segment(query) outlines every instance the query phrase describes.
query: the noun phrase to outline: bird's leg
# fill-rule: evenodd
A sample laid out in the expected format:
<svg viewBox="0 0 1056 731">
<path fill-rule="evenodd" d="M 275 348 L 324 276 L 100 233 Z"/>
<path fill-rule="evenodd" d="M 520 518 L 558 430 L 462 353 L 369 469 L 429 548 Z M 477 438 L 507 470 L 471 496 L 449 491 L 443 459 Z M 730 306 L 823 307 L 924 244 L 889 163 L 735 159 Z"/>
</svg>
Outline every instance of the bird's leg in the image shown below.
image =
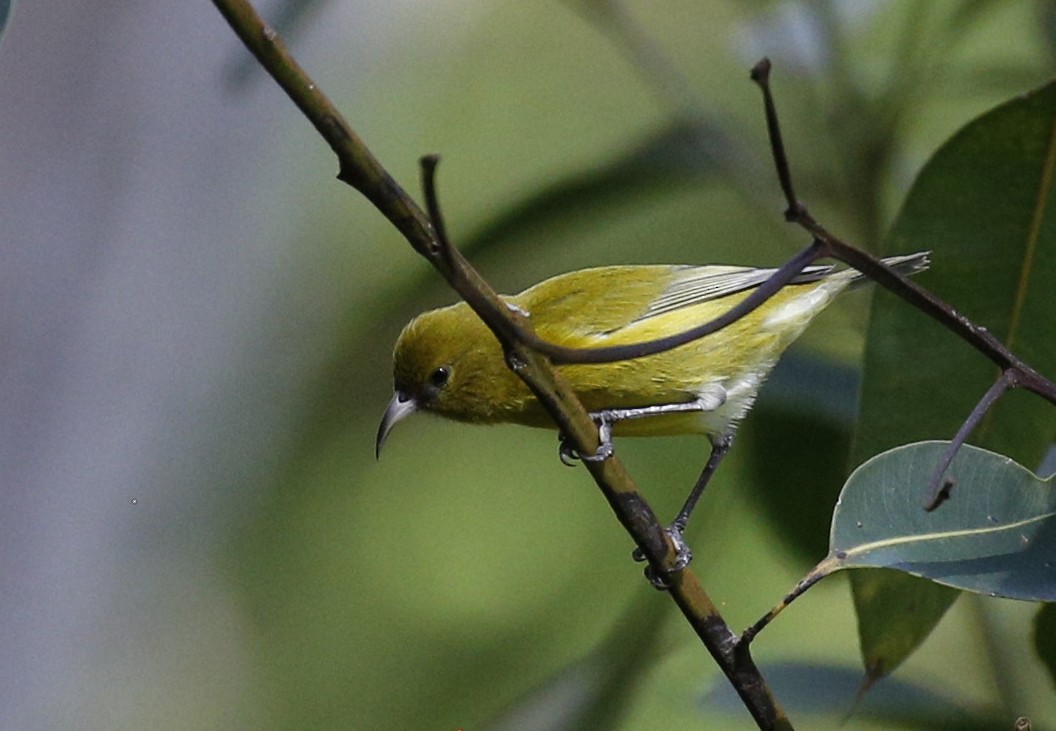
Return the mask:
<svg viewBox="0 0 1056 731">
<path fill-rule="evenodd" d="M 686 567 L 692 559 L 692 553 L 684 539 L 683 535 L 689 519 L 708 483 L 732 445 L 734 432 L 728 431 L 722 435 L 712 440 L 712 448 L 709 458 L 683 506 L 670 526 L 666 529 L 679 556 L 671 570 L 680 570 Z M 648 568 L 646 572 L 651 583 L 659 589 L 667 588 L 667 583 Z M 636 561 L 645 561 L 645 556 L 639 547 L 632 552 L 632 558 Z"/>
<path fill-rule="evenodd" d="M 709 395 L 689 402 L 656 405 L 617 409 L 607 409 L 589 414 L 599 427 L 599 447 L 593 455 L 583 455 L 570 445 L 565 434 L 560 434 L 559 457 L 566 466 L 574 466 L 574 461 L 602 461 L 611 457 L 614 452 L 612 441 L 612 428 L 614 423 L 619 421 L 671 414 L 712 410 L 722 404 L 725 400 L 724 390 L 721 399 Z"/>
<path fill-rule="evenodd" d="M 562 462 L 570 466 L 574 465 L 574 460 L 597 461 L 608 459 L 614 453 L 611 439 L 613 423 L 620 421 L 681 413 L 711 411 L 725 404 L 726 392 L 719 384 L 715 384 L 694 401 L 618 409 L 609 409 L 591 413 L 592 417 L 599 426 L 599 439 L 601 443 L 595 455 L 580 455 L 562 435 L 559 452 Z M 692 561 L 692 552 L 683 539 L 683 532 L 690 515 L 712 474 L 729 448 L 732 438 L 732 432 L 713 443 L 711 455 L 705 468 L 675 520 L 666 530 L 674 546 L 676 558 L 668 572 L 681 571 Z M 667 588 L 667 582 L 649 567 L 645 574 L 653 585 L 661 589 Z M 635 561 L 645 561 L 645 556 L 639 547 L 631 554 Z"/>
<path fill-rule="evenodd" d="M 731 430 L 712 440 L 712 448 L 709 458 L 698 479 L 678 514 L 668 530 L 681 536 L 696 505 L 710 479 L 729 450 L 732 444 L 734 436 Z"/>
</svg>

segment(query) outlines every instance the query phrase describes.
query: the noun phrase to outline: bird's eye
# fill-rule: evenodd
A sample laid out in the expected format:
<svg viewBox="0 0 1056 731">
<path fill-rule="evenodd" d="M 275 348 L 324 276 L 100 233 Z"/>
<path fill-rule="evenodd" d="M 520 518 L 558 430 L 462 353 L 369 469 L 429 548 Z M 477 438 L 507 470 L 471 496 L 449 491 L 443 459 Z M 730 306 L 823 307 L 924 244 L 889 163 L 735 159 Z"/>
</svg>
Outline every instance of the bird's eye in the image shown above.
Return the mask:
<svg viewBox="0 0 1056 731">
<path fill-rule="evenodd" d="M 446 366 L 441 366 L 437 368 L 430 374 L 429 379 L 430 385 L 438 389 L 444 387 L 447 383 L 450 377 L 450 368 Z"/>
</svg>

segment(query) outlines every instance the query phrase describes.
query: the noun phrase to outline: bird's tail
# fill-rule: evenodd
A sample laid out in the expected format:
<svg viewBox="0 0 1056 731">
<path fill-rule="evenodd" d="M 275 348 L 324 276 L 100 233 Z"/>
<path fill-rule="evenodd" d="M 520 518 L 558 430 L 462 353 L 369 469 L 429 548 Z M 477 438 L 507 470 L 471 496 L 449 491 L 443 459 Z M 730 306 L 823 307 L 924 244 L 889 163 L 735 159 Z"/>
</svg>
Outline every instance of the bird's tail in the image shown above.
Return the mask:
<svg viewBox="0 0 1056 731">
<path fill-rule="evenodd" d="M 931 252 L 927 251 L 913 254 L 887 257 L 880 260 L 886 265 L 905 276 L 912 276 L 929 268 L 930 262 L 929 256 Z M 853 272 L 850 284 L 851 288 L 869 283 L 870 280 L 861 273 L 855 270 L 843 270 Z"/>
</svg>

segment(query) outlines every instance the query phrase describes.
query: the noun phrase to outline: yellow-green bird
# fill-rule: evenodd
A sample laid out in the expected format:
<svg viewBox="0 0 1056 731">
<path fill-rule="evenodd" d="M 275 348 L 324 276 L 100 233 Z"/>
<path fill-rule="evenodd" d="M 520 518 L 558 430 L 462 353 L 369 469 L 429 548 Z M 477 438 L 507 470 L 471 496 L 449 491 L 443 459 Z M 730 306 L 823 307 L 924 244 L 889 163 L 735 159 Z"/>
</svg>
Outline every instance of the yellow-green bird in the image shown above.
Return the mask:
<svg viewBox="0 0 1056 731">
<path fill-rule="evenodd" d="M 762 383 L 784 350 L 838 294 L 863 277 L 855 270 L 812 265 L 756 310 L 721 330 L 675 349 L 645 357 L 609 363 L 563 365 L 558 368 L 602 429 L 602 451 L 585 459 L 604 458 L 611 452 L 608 436 L 701 433 L 710 437 L 713 457 L 671 530 L 679 535 L 705 482 L 729 446 L 735 426 L 750 409 Z M 764 282 L 777 270 L 735 266 L 628 265 L 593 268 L 557 275 L 505 300 L 527 315 L 540 338 L 571 348 L 593 348 L 644 342 L 679 333 L 723 314 Z M 394 350 L 395 392 L 379 428 L 375 447 L 378 454 L 394 424 L 418 410 L 461 421 L 478 424 L 508 423 L 555 428 L 555 424 L 522 381 L 507 368 L 499 341 L 467 305 L 461 303 L 420 314 L 401 331 Z M 927 268 L 927 253 L 887 258 L 884 263 L 907 275 Z"/>
</svg>

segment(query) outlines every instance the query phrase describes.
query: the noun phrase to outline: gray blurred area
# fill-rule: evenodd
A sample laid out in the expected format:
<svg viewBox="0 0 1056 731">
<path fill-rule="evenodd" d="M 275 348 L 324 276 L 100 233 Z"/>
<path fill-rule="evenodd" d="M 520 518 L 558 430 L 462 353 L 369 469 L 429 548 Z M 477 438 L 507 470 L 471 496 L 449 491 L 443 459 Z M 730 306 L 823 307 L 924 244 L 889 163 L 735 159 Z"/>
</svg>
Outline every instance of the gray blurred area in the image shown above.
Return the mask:
<svg viewBox="0 0 1056 731">
<path fill-rule="evenodd" d="M 265 318 L 287 285 L 294 241 L 258 181 L 276 173 L 279 120 L 292 123 L 291 105 L 270 85 L 230 89 L 223 73 L 242 52 L 229 29 L 209 3 L 21 2 L 0 45 L 0 584 L 0 729 L 147 728 L 187 728 L 250 726 L 264 705 L 246 703 L 252 677 L 244 617 L 229 588 L 210 561 L 222 533 L 253 507 L 252 482 L 269 469 L 269 456 L 283 442 L 282 416 L 296 401 L 297 375 L 311 363 L 282 353 L 300 353 L 316 334 L 294 307 L 286 321 Z M 285 337 L 278 352 L 267 344 Z"/>
</svg>

